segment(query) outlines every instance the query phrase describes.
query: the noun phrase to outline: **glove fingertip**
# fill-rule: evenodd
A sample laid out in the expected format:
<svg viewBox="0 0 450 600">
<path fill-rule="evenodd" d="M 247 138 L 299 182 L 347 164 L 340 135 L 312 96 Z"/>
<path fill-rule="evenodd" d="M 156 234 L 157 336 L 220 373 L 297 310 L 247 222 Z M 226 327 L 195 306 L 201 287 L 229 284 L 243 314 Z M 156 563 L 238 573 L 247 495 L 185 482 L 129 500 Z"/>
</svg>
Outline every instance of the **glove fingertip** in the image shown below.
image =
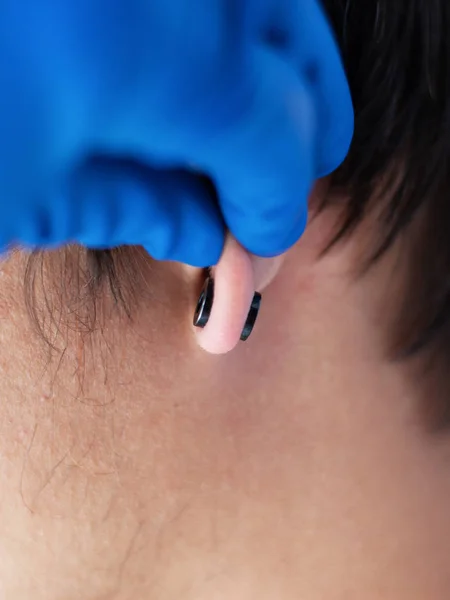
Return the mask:
<svg viewBox="0 0 450 600">
<path fill-rule="evenodd" d="M 291 226 L 277 232 L 273 231 L 270 232 L 266 231 L 264 235 L 258 234 L 255 227 L 252 236 L 236 236 L 240 242 L 250 253 L 263 258 L 272 258 L 280 255 L 284 253 L 297 243 L 304 233 L 307 225 L 308 217 L 308 210 L 305 203 L 298 215 L 294 220 L 294 226 L 291 221 Z"/>
</svg>

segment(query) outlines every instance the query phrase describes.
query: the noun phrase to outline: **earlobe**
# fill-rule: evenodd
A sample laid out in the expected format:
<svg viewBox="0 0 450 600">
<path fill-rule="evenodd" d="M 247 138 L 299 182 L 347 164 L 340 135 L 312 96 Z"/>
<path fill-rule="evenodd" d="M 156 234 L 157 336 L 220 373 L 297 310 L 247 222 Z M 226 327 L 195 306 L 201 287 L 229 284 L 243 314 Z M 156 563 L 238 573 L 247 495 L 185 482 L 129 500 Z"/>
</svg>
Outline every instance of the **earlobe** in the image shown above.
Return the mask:
<svg viewBox="0 0 450 600">
<path fill-rule="evenodd" d="M 251 332 L 255 323 L 261 300 L 261 296 L 258 292 L 269 283 L 277 273 L 282 261 L 281 256 L 274 259 L 263 259 L 250 255 L 232 236 L 228 235 L 222 255 L 217 266 L 210 269 L 199 299 L 194 316 L 194 323 L 198 344 L 206 351 L 215 354 L 222 354 L 230 351 L 242 340 L 247 339 Z"/>
</svg>

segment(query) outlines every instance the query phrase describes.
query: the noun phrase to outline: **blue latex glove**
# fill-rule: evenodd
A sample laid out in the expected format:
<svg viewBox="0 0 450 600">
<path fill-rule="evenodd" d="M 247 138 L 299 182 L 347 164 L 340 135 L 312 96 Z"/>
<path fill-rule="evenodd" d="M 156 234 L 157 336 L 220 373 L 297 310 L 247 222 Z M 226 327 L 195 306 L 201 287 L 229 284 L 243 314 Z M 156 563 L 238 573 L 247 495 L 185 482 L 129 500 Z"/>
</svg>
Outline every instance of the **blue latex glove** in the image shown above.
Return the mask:
<svg viewBox="0 0 450 600">
<path fill-rule="evenodd" d="M 154 258 L 176 260 L 198 266 L 214 265 L 220 256 L 227 227 L 249 251 L 262 256 L 277 255 L 292 245 L 304 231 L 307 215 L 307 197 L 314 179 L 334 169 L 346 157 L 353 130 L 353 113 L 348 88 L 337 50 L 317 0 L 47 0 L 25 3 L 14 0 L 0 1 L 0 248 L 16 242 L 29 246 L 52 247 L 75 240 L 90 247 L 110 247 L 121 244 L 143 244 Z M 203 179 L 188 169 L 207 174 L 215 182 L 217 197 Z"/>
</svg>

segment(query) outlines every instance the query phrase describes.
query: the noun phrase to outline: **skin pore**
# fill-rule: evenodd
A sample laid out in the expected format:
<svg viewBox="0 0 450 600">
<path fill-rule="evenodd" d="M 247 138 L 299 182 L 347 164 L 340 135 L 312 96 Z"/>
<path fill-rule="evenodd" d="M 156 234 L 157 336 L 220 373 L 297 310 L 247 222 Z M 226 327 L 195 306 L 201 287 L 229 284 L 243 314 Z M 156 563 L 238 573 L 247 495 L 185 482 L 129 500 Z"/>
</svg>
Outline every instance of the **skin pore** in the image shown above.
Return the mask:
<svg viewBox="0 0 450 600">
<path fill-rule="evenodd" d="M 63 318 L 58 322 L 61 335 L 51 356 L 30 323 L 23 299 L 24 254 L 16 253 L 2 265 L 0 283 L 1 350 L 0 374 L 0 598 L 19 600 L 179 600 L 342 600 L 447 600 L 450 590 L 450 438 L 431 434 L 421 420 L 422 392 L 411 381 L 405 366 L 387 361 L 384 350 L 387 317 L 395 314 L 395 300 L 402 287 L 400 253 L 394 250 L 362 279 L 353 276 L 364 249 L 366 229 L 319 260 L 318 256 L 336 220 L 329 209 L 312 220 L 304 237 L 286 256 L 275 278 L 264 290 L 261 312 L 251 338 L 228 353 L 213 355 L 199 348 L 191 323 L 199 288 L 199 272 L 175 264 L 147 262 L 146 271 L 152 297 L 133 312 L 131 321 L 114 311 L 98 311 L 103 328 L 93 334 L 76 327 L 66 331 Z"/>
</svg>

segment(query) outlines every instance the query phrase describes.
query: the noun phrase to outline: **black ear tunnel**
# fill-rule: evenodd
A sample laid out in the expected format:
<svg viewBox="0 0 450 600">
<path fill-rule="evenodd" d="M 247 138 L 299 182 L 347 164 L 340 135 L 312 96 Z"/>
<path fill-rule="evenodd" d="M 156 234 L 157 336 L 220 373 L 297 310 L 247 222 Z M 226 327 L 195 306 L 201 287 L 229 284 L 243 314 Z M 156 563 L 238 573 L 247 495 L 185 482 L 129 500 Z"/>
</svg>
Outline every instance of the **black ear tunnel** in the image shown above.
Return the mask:
<svg viewBox="0 0 450 600">
<path fill-rule="evenodd" d="M 250 309 L 242 332 L 240 338 L 241 341 L 246 341 L 249 337 L 252 332 L 260 309 L 261 301 L 262 297 L 260 293 L 256 292 L 255 291 L 252 301 Z"/>
<path fill-rule="evenodd" d="M 201 328 L 204 328 L 208 322 L 211 313 L 214 296 L 214 280 L 210 275 L 206 279 L 199 297 L 195 311 L 193 322 L 194 326 Z"/>
<path fill-rule="evenodd" d="M 199 297 L 195 311 L 193 321 L 194 326 L 201 328 L 205 327 L 209 320 L 212 308 L 214 297 L 214 278 L 209 274 L 205 282 Z M 240 337 L 240 341 L 246 341 L 252 332 L 259 312 L 262 297 L 260 293 L 255 292 L 245 324 Z"/>
</svg>

